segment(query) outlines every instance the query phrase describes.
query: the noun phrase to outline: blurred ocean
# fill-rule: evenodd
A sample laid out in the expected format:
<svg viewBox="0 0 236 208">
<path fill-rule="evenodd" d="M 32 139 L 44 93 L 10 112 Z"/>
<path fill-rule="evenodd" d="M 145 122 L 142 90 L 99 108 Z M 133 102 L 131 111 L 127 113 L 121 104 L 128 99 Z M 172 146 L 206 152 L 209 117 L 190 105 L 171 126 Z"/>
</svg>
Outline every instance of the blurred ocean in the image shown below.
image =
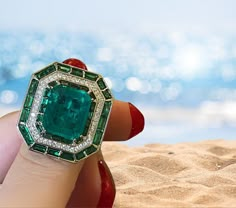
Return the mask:
<svg viewBox="0 0 236 208">
<path fill-rule="evenodd" d="M 39 28 L 35 28 L 30 20 L 21 16 L 18 23 L 14 25 L 12 17 L 7 13 L 0 9 L 1 14 L 9 23 L 0 21 L 0 115 L 21 107 L 30 76 L 35 71 L 55 61 L 62 61 L 67 58 L 74 57 L 81 59 L 88 65 L 89 69 L 102 74 L 112 89 L 115 98 L 131 102 L 142 110 L 146 119 L 146 128 L 142 134 L 125 143 L 132 145 L 139 145 L 149 143 L 173 143 L 185 141 L 195 141 L 220 138 L 229 139 L 235 139 L 236 115 L 236 40 L 235 30 L 225 32 L 223 26 L 227 19 L 220 23 L 218 31 L 198 29 L 186 29 L 176 30 L 178 24 L 188 21 L 182 13 L 182 19 L 172 19 L 172 25 L 167 17 L 169 28 L 156 27 L 160 21 L 152 17 L 139 24 L 135 24 L 131 29 L 132 21 L 124 22 L 122 17 L 112 18 L 107 22 L 117 24 L 115 30 L 112 25 L 103 24 L 102 27 L 78 29 L 79 25 L 70 23 L 67 28 L 58 30 L 50 29 L 44 29 L 51 26 L 57 17 L 63 19 L 60 12 L 47 21 L 41 22 Z M 137 21 L 138 12 L 128 13 L 126 8 L 124 15 L 130 14 Z M 227 13 L 231 7 L 221 8 L 219 3 L 217 9 Z M 37 9 L 32 5 L 32 21 L 38 20 L 33 13 Z M 94 9 L 92 18 L 99 17 L 100 12 Z M 102 0 L 105 9 L 110 8 L 110 4 L 106 7 L 107 1 Z M 140 17 L 146 17 L 149 13 L 144 11 Z M 189 11 L 194 11 L 195 7 L 190 6 Z M 177 8 L 177 12 L 181 17 L 181 10 Z M 208 6 L 215 1 L 207 1 Z M 115 4 L 126 4 L 123 0 L 121 2 Z M 232 16 L 230 20 L 235 20 L 236 16 Z M 61 6 L 58 11 L 64 11 Z M 91 17 L 87 22 L 92 22 Z M 160 14 L 156 13 L 158 19 Z M 211 25 L 210 21 L 206 26 Z M 150 1 L 156 5 L 155 1 Z M 172 7 L 171 11 L 175 11 Z M 95 23 L 99 23 L 99 19 Z M 66 21 L 62 23 L 66 25 Z"/>
</svg>

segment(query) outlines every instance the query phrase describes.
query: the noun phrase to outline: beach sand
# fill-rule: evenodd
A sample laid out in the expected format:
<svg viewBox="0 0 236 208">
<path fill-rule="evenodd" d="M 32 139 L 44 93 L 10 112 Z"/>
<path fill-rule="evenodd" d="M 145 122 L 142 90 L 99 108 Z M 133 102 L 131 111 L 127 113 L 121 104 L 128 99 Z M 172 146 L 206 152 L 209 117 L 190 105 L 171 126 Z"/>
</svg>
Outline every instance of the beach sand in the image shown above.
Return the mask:
<svg viewBox="0 0 236 208">
<path fill-rule="evenodd" d="M 197 143 L 181 143 L 172 145 L 160 144 L 149 144 L 142 147 L 129 147 L 123 144 L 111 143 L 103 143 L 103 150 L 104 156 L 110 168 L 114 178 L 117 190 L 117 193 L 114 207 L 168 207 L 236 207 L 236 141 L 218 140 L 211 140 Z"/>
</svg>

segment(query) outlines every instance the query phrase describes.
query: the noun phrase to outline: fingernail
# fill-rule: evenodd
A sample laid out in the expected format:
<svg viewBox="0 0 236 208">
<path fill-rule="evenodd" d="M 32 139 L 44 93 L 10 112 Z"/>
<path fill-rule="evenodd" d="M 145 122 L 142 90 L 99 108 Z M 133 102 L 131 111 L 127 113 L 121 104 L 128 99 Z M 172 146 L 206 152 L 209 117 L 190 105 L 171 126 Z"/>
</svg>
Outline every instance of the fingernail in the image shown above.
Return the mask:
<svg viewBox="0 0 236 208">
<path fill-rule="evenodd" d="M 87 70 L 87 66 L 81 61 L 78 59 L 72 58 L 68 58 L 70 59 L 65 59 L 67 60 L 63 61 L 63 63 L 76 67 L 86 70 Z"/>
<path fill-rule="evenodd" d="M 133 104 L 129 103 L 130 112 L 132 119 L 132 128 L 130 133 L 129 138 L 131 138 L 135 136 L 141 132 L 144 128 L 144 124 L 145 122 L 143 114 L 136 108 Z"/>
<path fill-rule="evenodd" d="M 97 207 L 100 208 L 112 208 L 115 198 L 116 191 L 115 189 L 115 185 L 112 176 L 108 167 L 104 160 L 99 160 L 98 162 L 98 166 L 101 178 L 101 193 L 99 201 Z"/>
</svg>

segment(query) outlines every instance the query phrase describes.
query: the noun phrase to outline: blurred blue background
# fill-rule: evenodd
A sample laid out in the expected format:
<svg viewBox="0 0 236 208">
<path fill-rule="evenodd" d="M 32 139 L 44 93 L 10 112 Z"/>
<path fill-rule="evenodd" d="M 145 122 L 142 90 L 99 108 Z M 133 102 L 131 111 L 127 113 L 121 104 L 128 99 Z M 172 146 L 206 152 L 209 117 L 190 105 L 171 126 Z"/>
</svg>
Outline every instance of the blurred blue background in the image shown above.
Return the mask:
<svg viewBox="0 0 236 208">
<path fill-rule="evenodd" d="M 146 118 L 146 127 L 143 133 L 127 143 L 131 145 L 139 145 L 147 143 L 171 143 L 221 138 L 228 139 L 235 139 L 236 115 L 236 14 L 236 0 L 145 0 L 113 1 L 105 0 L 95 1 L 89 0 L 85 1 L 79 0 L 60 1 L 48 0 L 35 1 L 25 0 L 17 1 L 10 0 L 1 2 L 0 13 L 0 116 L 21 106 L 30 76 L 33 72 L 54 61 L 62 61 L 70 57 L 76 57 L 84 61 L 88 66 L 90 70 L 100 73 L 105 77 L 116 98 L 132 102 L 141 109 Z"/>
</svg>

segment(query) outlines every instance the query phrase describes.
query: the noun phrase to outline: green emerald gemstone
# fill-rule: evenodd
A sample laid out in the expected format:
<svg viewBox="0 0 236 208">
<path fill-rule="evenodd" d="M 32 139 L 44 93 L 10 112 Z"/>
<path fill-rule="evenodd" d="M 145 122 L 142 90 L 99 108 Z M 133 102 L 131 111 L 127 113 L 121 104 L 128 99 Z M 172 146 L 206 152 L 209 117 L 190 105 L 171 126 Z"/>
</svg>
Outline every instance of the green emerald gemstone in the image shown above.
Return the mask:
<svg viewBox="0 0 236 208">
<path fill-rule="evenodd" d="M 101 90 L 105 89 L 106 87 L 105 83 L 104 83 L 103 79 L 99 79 L 97 82 L 98 85 Z"/>
<path fill-rule="evenodd" d="M 56 71 L 56 69 L 54 65 L 52 65 L 42 70 L 35 74 L 35 76 L 39 79 L 41 79 L 51 73 L 55 71 Z"/>
<path fill-rule="evenodd" d="M 25 101 L 24 106 L 26 108 L 30 108 L 32 106 L 33 102 L 33 97 L 28 94 Z"/>
<path fill-rule="evenodd" d="M 60 156 L 60 150 L 55 149 L 51 148 L 48 148 L 47 154 L 58 157 Z"/>
<path fill-rule="evenodd" d="M 94 137 L 93 143 L 97 145 L 99 145 L 101 142 L 102 137 L 103 133 L 102 131 L 98 130 L 97 131 Z"/>
<path fill-rule="evenodd" d="M 28 94 L 34 95 L 38 86 L 38 81 L 34 79 L 32 79 L 31 82 L 28 92 Z"/>
<path fill-rule="evenodd" d="M 42 105 L 42 103 L 39 109 L 40 114 L 41 113 L 45 113 L 46 109 L 46 105 Z"/>
<path fill-rule="evenodd" d="M 71 74 L 76 76 L 83 77 L 83 71 L 75 68 L 72 68 Z"/>
<path fill-rule="evenodd" d="M 71 71 L 71 67 L 70 66 L 58 64 L 58 70 L 63 72 L 68 73 Z"/>
<path fill-rule="evenodd" d="M 83 132 L 85 126 L 88 119 L 91 102 L 91 98 L 88 93 L 83 90 L 78 89 L 63 85 L 57 85 L 52 89 L 50 94 L 48 98 L 48 103 L 45 110 L 43 118 L 43 126 L 47 133 L 49 134 L 58 136 L 68 141 L 65 143 L 72 143 L 74 139 L 78 139 Z"/>
<path fill-rule="evenodd" d="M 108 114 L 109 114 L 112 103 L 111 101 L 106 101 L 104 104 L 104 106 L 102 112 L 102 116 L 108 116 Z"/>
<path fill-rule="evenodd" d="M 37 116 L 37 120 L 35 121 L 40 122 L 42 123 L 43 119 L 43 115 L 42 114 L 38 114 Z"/>
<path fill-rule="evenodd" d="M 44 95 L 44 97 L 49 97 L 51 93 L 51 89 L 49 88 L 45 88 Z"/>
<path fill-rule="evenodd" d="M 46 97 L 44 97 L 41 102 L 41 105 L 46 106 L 48 103 L 48 98 Z"/>
<path fill-rule="evenodd" d="M 21 113 L 20 120 L 20 122 L 26 122 L 29 116 L 30 111 L 28 110 L 30 109 L 23 109 Z"/>
<path fill-rule="evenodd" d="M 101 116 L 98 123 L 98 129 L 103 130 L 104 130 L 105 126 L 106 126 L 107 120 L 110 110 L 112 103 L 111 101 L 106 101 L 104 104 L 104 105 Z M 100 135 L 98 131 L 97 134 L 98 132 L 97 138 L 98 136 L 98 139 L 100 139 Z M 96 137 L 96 135 L 94 136 Z M 94 139 L 96 140 L 98 140 L 96 139 Z"/>
<path fill-rule="evenodd" d="M 62 158 L 70 161 L 74 161 L 74 155 L 71 153 L 64 152 L 59 156 Z"/>
<path fill-rule="evenodd" d="M 85 151 L 87 155 L 89 155 L 97 151 L 97 148 L 92 145 L 93 146 L 88 147 Z"/>
<path fill-rule="evenodd" d="M 98 129 L 102 129 L 101 130 L 105 128 L 106 123 L 107 119 L 107 117 L 101 116 L 98 124 Z"/>
<path fill-rule="evenodd" d="M 25 142 L 26 140 L 27 145 L 31 145 L 35 142 L 34 141 L 29 132 L 28 128 L 24 125 L 19 124 L 19 130 L 24 138 Z"/>
<path fill-rule="evenodd" d="M 85 157 L 85 154 L 82 152 L 80 152 L 76 154 L 76 159 L 79 160 Z"/>
<path fill-rule="evenodd" d="M 96 81 L 97 80 L 99 76 L 96 74 L 90 72 L 86 72 L 85 74 L 85 78 L 90 79 L 88 80 Z"/>
<path fill-rule="evenodd" d="M 112 97 L 112 96 L 109 89 L 108 89 L 104 91 L 102 91 L 102 92 L 105 98 L 107 99 L 111 99 Z"/>
<path fill-rule="evenodd" d="M 37 151 L 44 153 L 46 150 L 47 149 L 46 146 L 38 144 L 34 144 L 36 145 L 33 145 L 32 149 L 33 149 Z"/>
</svg>

